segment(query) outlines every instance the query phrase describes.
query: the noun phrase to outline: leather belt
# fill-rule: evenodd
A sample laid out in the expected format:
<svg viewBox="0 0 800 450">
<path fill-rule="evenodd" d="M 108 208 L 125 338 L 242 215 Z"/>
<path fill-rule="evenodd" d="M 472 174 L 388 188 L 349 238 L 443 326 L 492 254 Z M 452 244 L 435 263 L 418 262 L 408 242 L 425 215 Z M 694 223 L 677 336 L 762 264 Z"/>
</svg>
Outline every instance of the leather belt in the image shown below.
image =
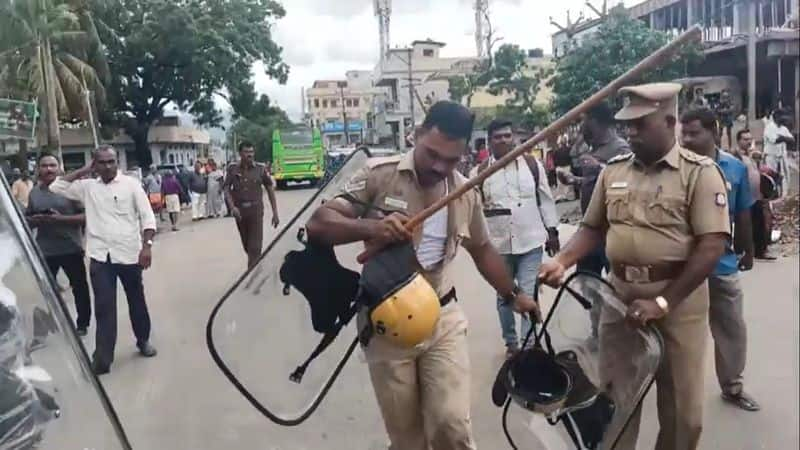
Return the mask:
<svg viewBox="0 0 800 450">
<path fill-rule="evenodd" d="M 511 215 L 511 210 L 509 209 L 484 209 L 483 212 L 485 217 L 487 218 L 499 216 L 506 216 Z"/>
<path fill-rule="evenodd" d="M 616 263 L 612 264 L 612 270 L 615 276 L 623 281 L 631 283 L 650 283 L 673 279 L 677 277 L 685 266 L 686 261 L 684 261 L 638 266 Z"/>
<path fill-rule="evenodd" d="M 447 305 L 452 301 L 457 301 L 456 291 L 453 287 L 451 290 L 442 297 L 440 299 L 440 305 L 441 307 L 445 307 Z"/>
</svg>

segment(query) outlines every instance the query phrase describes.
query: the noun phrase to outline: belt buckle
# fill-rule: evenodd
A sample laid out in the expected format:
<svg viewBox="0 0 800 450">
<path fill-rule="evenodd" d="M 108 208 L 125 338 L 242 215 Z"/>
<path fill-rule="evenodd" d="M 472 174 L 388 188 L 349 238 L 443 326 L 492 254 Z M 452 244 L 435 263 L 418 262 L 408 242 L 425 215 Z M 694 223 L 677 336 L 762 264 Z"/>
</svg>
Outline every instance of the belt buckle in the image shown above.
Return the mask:
<svg viewBox="0 0 800 450">
<path fill-rule="evenodd" d="M 626 281 L 636 283 L 645 283 L 650 281 L 650 266 L 631 266 L 625 265 L 625 275 Z"/>
<path fill-rule="evenodd" d="M 242 202 L 241 205 L 242 208 L 250 208 L 248 207 L 252 206 L 253 202 Z"/>
</svg>

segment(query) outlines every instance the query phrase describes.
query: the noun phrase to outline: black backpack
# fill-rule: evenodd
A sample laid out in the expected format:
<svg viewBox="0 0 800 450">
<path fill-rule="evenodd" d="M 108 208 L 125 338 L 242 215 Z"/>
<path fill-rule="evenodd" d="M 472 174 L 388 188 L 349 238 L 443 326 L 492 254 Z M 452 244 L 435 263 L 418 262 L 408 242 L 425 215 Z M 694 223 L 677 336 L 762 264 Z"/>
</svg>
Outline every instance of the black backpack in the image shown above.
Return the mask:
<svg viewBox="0 0 800 450">
<path fill-rule="evenodd" d="M 332 343 L 343 327 L 347 325 L 357 311 L 356 298 L 358 293 L 360 275 L 356 272 L 345 268 L 338 262 L 333 247 L 304 241 L 304 229 L 300 228 L 297 238 L 306 245 L 304 249 L 287 253 L 279 272 L 280 281 L 284 283 L 283 294 L 289 295 L 291 285 L 299 290 L 310 305 L 313 330 L 324 335 L 320 342 L 303 364 L 297 367 L 290 377 L 292 381 L 300 383 L 308 365 Z"/>
</svg>

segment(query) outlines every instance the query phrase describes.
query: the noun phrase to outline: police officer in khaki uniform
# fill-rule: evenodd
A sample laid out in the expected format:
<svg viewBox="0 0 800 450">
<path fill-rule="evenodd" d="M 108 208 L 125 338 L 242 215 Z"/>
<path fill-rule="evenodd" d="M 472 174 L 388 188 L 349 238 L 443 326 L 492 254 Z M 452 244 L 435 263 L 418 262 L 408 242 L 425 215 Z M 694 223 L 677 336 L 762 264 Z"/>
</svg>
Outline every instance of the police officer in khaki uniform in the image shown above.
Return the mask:
<svg viewBox="0 0 800 450">
<path fill-rule="evenodd" d="M 276 228 L 279 224 L 279 217 L 272 179 L 265 165 L 254 161 L 255 150 L 251 143 L 244 141 L 239 144 L 240 162 L 229 165 L 224 182 L 224 195 L 227 206 L 235 219 L 243 247 L 248 257 L 248 269 L 252 268 L 257 262 L 263 248 L 263 220 L 264 210 L 262 186 L 266 189 L 272 212 L 272 226 Z"/>
<path fill-rule="evenodd" d="M 408 233 L 403 226 L 408 218 L 464 184 L 465 180 L 455 169 L 467 147 L 467 142 L 472 132 L 473 116 L 464 106 L 444 100 L 432 106 L 415 137 L 415 149 L 401 156 L 373 159 L 347 183 L 339 197 L 327 202 L 316 211 L 307 225 L 309 239 L 331 246 L 364 240 L 367 249 L 377 249 L 396 241 L 413 240 L 420 272 L 440 297 L 441 311 L 431 336 L 411 349 L 396 347 L 382 336 L 374 336 L 365 349 L 372 382 L 391 443 L 390 450 L 467 450 L 475 448 L 470 424 L 470 369 L 466 336 L 467 320 L 456 300 L 452 276 L 452 263 L 460 245 L 469 252 L 479 270 L 502 298 L 512 303 L 518 312 L 538 312 L 532 299 L 516 287 L 503 259 L 491 244 L 477 190 L 470 191 L 429 218 L 413 233 Z"/>
<path fill-rule="evenodd" d="M 626 104 L 614 117 L 624 122 L 633 153 L 612 159 L 601 174 L 579 231 L 554 259 L 541 265 L 540 278 L 550 285 L 559 285 L 565 271 L 606 237 L 606 251 L 612 267 L 610 281 L 628 306 L 626 320 L 614 322 L 609 314 L 600 314 L 600 356 L 601 378 L 618 380 L 620 375 L 601 372 L 632 370 L 625 361 L 611 361 L 608 355 L 635 354 L 615 331 L 627 326 L 654 323 L 663 336 L 665 348 L 662 364 L 656 376 L 660 430 L 656 450 L 689 450 L 697 448 L 701 432 L 706 341 L 709 330 L 708 321 L 709 299 L 706 279 L 723 253 L 730 237 L 726 187 L 722 174 L 712 160 L 680 147 L 676 141 L 677 96 L 682 86 L 672 83 L 657 83 L 620 89 L 620 93 L 626 96 Z M 634 450 L 638 433 L 639 411 L 616 448 Z M 606 386 L 613 397 L 630 387 Z M 614 352 L 603 351 L 613 346 Z"/>
</svg>

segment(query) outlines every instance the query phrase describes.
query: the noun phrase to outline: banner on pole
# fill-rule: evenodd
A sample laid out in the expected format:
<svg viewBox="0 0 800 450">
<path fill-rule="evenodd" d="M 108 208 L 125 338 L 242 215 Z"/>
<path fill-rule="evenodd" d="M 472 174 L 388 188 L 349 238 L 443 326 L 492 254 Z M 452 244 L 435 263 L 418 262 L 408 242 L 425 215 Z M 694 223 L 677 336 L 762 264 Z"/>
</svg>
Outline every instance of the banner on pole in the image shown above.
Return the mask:
<svg viewBox="0 0 800 450">
<path fill-rule="evenodd" d="M 37 104 L 34 102 L 29 102 L 0 98 L 0 138 L 11 138 L 33 140 L 35 135 L 36 121 L 38 117 Z"/>
</svg>

